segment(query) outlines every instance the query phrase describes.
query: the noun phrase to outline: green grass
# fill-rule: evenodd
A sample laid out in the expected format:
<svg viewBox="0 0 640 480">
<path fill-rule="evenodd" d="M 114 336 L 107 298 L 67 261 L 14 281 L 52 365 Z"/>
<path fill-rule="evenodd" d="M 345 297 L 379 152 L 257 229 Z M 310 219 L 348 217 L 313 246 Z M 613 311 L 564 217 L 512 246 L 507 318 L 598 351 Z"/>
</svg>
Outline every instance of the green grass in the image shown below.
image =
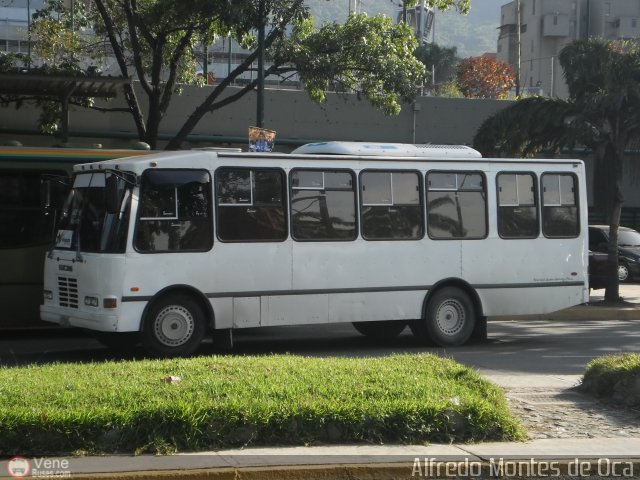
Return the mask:
<svg viewBox="0 0 640 480">
<path fill-rule="evenodd" d="M 524 440 L 523 430 L 508 409 L 502 391 L 469 369 L 447 359 L 421 354 L 371 358 L 314 358 L 286 355 L 260 357 L 244 356 L 218 356 L 163 360 L 125 361 L 88 364 L 57 364 L 16 368 L 0 368 L 0 455 L 170 452 L 256 445 L 301 445 L 325 443 L 383 443 L 468 442 L 487 440 Z M 164 379 L 169 376 L 181 377 L 178 383 L 167 383 Z"/>
<path fill-rule="evenodd" d="M 640 392 L 636 384 L 640 382 L 640 354 L 607 355 L 595 359 L 588 363 L 582 382 L 581 390 L 600 397 L 607 397 L 615 400 L 624 397 L 625 403 L 640 406 Z"/>
</svg>

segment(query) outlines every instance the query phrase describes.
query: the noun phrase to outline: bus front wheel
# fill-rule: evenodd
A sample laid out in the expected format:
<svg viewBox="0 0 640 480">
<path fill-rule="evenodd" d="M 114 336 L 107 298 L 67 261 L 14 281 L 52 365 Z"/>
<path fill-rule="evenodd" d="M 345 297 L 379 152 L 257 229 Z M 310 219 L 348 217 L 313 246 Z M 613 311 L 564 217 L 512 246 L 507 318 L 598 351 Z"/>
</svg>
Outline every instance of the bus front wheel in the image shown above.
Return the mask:
<svg viewBox="0 0 640 480">
<path fill-rule="evenodd" d="M 473 332 L 476 319 L 476 314 L 473 302 L 465 291 L 456 287 L 446 287 L 436 291 L 428 301 L 423 319 L 412 323 L 412 330 L 415 336 L 423 340 L 430 340 L 440 346 L 445 347 L 462 345 L 469 339 Z"/>
<path fill-rule="evenodd" d="M 156 302 L 150 309 L 145 318 L 141 336 L 142 344 L 149 353 L 159 356 L 182 356 L 191 354 L 198 348 L 205 334 L 206 328 L 206 316 L 198 302 L 186 295 L 171 295 Z"/>
</svg>

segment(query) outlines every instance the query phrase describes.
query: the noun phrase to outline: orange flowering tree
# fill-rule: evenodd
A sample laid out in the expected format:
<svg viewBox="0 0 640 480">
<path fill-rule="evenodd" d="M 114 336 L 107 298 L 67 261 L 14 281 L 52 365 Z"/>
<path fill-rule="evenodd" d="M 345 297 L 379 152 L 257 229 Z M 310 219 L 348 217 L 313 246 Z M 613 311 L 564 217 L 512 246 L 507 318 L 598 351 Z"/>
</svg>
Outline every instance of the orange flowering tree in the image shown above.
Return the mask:
<svg viewBox="0 0 640 480">
<path fill-rule="evenodd" d="M 464 96 L 470 98 L 505 98 L 508 92 L 515 84 L 515 77 L 509 65 L 489 55 L 466 58 L 460 61 L 457 71 L 457 82 L 460 89 Z"/>
</svg>

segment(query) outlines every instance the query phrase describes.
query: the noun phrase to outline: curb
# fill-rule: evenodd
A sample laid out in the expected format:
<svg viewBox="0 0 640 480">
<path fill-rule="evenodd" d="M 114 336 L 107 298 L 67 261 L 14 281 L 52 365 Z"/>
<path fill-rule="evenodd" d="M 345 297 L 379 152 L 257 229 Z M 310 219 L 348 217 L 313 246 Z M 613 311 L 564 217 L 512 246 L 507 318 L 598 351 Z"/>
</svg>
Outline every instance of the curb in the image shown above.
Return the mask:
<svg viewBox="0 0 640 480">
<path fill-rule="evenodd" d="M 450 478 L 551 478 L 563 476 L 576 477 L 605 477 L 636 478 L 640 470 L 640 458 L 627 459 L 623 458 L 610 459 L 576 458 L 572 460 L 564 459 L 502 458 L 489 461 L 462 459 L 443 461 L 428 457 L 422 458 L 416 457 L 413 462 L 356 464 L 233 467 L 215 467 L 207 469 L 177 470 L 71 474 L 64 477 L 76 480 L 92 480 L 105 479 L 126 480 L 163 479 L 196 480 L 295 480 L 302 478 L 309 480 L 331 480 L 354 479 L 389 480 L 419 478 L 445 479 Z M 2 480 L 14 477 L 0 477 Z"/>
<path fill-rule="evenodd" d="M 588 305 L 580 305 L 548 314 L 538 315 L 500 316 L 493 317 L 489 317 L 489 320 L 583 320 L 640 320 L 640 308 L 634 307 L 611 307 Z"/>
</svg>

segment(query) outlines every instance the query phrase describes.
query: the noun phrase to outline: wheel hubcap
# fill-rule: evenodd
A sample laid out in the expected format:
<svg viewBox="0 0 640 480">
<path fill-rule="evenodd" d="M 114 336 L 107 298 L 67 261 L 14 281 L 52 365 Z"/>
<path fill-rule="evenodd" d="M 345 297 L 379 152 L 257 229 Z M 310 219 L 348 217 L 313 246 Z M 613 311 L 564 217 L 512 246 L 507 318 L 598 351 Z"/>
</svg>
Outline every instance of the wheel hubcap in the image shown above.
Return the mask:
<svg viewBox="0 0 640 480">
<path fill-rule="evenodd" d="M 195 321 L 190 311 L 179 305 L 172 305 L 166 307 L 158 314 L 154 323 L 154 329 L 156 337 L 161 344 L 174 347 L 182 345 L 190 339 L 193 333 Z"/>
<path fill-rule="evenodd" d="M 628 275 L 628 271 L 626 267 L 627 266 L 621 265 L 618 268 L 618 276 L 620 281 L 623 281 L 627 279 Z"/>
<path fill-rule="evenodd" d="M 463 304 L 454 299 L 449 299 L 442 303 L 438 308 L 436 315 L 436 324 L 441 332 L 447 335 L 454 335 L 461 331 L 464 325 L 466 316 Z"/>
</svg>

